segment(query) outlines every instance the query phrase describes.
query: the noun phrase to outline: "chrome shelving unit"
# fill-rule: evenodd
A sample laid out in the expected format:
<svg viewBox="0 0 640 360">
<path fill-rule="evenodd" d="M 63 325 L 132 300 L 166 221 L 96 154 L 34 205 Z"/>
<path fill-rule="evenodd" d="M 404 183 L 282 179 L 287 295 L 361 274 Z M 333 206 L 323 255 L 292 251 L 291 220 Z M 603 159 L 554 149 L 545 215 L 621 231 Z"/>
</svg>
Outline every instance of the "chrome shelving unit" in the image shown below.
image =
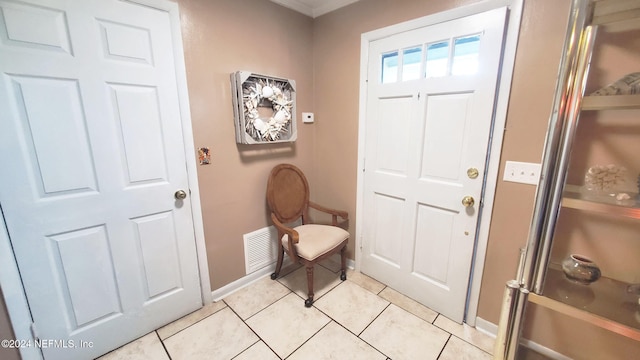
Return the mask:
<svg viewBox="0 0 640 360">
<path fill-rule="evenodd" d="M 607 216 L 621 217 L 640 220 L 640 200 L 634 192 L 629 200 L 618 200 L 614 197 L 596 195 L 581 191 L 579 186 L 566 184 L 572 146 L 576 137 L 581 112 L 629 110 L 640 110 L 640 95 L 584 96 L 597 30 L 604 28 L 610 33 L 640 29 L 640 0 L 573 0 L 551 117 L 543 154 L 540 182 L 538 186 L 529 237 L 520 262 L 516 279 L 508 282 L 505 289 L 494 359 L 515 359 L 527 303 L 533 303 L 631 339 L 640 342 L 640 306 L 637 296 L 626 291 L 629 284 L 613 279 L 603 277 L 589 286 L 575 284 L 566 279 L 558 264 L 550 262 L 554 234 L 561 209 L 598 213 Z"/>
</svg>

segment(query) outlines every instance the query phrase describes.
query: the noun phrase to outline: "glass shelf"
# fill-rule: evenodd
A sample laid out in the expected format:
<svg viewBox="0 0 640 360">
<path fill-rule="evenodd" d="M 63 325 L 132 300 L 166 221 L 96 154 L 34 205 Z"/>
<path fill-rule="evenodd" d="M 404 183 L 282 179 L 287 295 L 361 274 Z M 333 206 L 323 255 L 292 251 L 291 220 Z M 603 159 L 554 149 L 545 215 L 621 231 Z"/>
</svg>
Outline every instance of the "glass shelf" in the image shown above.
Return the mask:
<svg viewBox="0 0 640 360">
<path fill-rule="evenodd" d="M 626 291 L 629 284 L 612 279 L 604 277 L 589 285 L 581 285 L 566 279 L 562 271 L 556 268 L 554 263 L 548 269 L 542 296 L 534 293 L 529 294 L 529 301 L 564 314 L 590 323 L 599 327 L 604 328 L 630 338 L 640 341 L 640 305 L 638 301 L 638 295 L 631 294 Z"/>
<path fill-rule="evenodd" d="M 640 109 L 640 95 L 610 95 L 608 96 L 585 96 L 583 99 L 581 109 L 584 110 L 617 110 L 636 109 Z"/>
<path fill-rule="evenodd" d="M 637 193 L 628 193 L 632 198 L 628 200 L 617 200 L 614 196 L 590 194 L 579 191 L 579 186 L 568 185 L 563 194 L 562 207 L 583 210 L 627 217 L 635 219 L 640 219 L 640 201 Z"/>
</svg>

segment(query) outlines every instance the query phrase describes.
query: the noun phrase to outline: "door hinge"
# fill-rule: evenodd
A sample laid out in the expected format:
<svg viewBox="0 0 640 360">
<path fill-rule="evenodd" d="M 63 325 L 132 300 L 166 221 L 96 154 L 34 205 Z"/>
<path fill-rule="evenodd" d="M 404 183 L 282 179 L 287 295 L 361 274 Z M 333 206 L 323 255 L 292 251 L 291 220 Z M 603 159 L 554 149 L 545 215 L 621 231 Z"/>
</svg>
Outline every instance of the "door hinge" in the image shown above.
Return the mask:
<svg viewBox="0 0 640 360">
<path fill-rule="evenodd" d="M 38 334 L 37 328 L 35 323 L 31 323 L 30 328 L 31 334 L 33 338 L 35 341 L 39 341 L 40 340 Z"/>
<path fill-rule="evenodd" d="M 418 92 L 417 97 L 418 100 L 420 100 L 420 94 L 421 96 L 420 92 Z"/>
</svg>

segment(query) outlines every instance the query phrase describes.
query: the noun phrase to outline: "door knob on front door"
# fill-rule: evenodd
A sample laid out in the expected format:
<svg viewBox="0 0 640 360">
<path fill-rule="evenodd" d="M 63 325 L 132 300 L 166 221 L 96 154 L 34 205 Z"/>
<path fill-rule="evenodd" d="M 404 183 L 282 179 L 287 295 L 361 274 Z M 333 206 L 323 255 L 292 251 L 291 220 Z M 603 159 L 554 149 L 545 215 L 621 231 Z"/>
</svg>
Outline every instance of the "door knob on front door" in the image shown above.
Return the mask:
<svg viewBox="0 0 640 360">
<path fill-rule="evenodd" d="M 471 207 L 474 205 L 475 201 L 473 197 L 471 196 L 464 196 L 462 200 L 462 204 L 466 207 Z"/>
<path fill-rule="evenodd" d="M 187 193 L 183 190 L 177 190 L 174 195 L 175 199 L 180 200 L 182 200 L 186 198 L 187 197 Z"/>
</svg>

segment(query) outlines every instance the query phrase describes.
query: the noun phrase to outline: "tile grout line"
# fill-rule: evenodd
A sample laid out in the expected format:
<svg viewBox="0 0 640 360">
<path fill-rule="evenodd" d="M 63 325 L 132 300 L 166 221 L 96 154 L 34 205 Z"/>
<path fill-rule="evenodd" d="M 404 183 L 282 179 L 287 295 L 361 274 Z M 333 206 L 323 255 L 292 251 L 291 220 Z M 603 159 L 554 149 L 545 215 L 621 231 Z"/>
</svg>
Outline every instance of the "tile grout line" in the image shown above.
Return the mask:
<svg viewBox="0 0 640 360">
<path fill-rule="evenodd" d="M 441 327 L 436 324 L 435 323 L 437 319 L 441 316 L 445 317 L 446 318 L 447 317 L 441 314 L 439 312 L 432 324 L 434 326 L 443 331 L 444 331 L 466 343 L 492 356 L 493 356 L 493 354 L 488 352 L 472 342 L 465 339 Z M 464 322 L 463 325 L 464 327 Z"/>
<path fill-rule="evenodd" d="M 452 333 L 449 334 L 453 337 L 455 337 L 464 342 L 467 344 L 471 345 L 471 346 L 476 348 L 481 351 L 491 356 L 493 356 L 493 354 L 488 352 L 487 351 L 472 343 Z M 443 329 L 441 329 L 444 331 L 447 331 Z"/>
<path fill-rule="evenodd" d="M 246 324 L 246 321 L 250 319 L 264 311 L 271 306 L 293 293 L 293 294 L 297 296 L 297 294 L 289 289 L 288 293 L 287 293 L 274 301 L 265 306 L 261 309 L 256 312 L 245 319 L 243 319 L 240 315 L 235 312 L 231 306 L 229 306 L 236 315 Z"/>
<path fill-rule="evenodd" d="M 299 346 L 295 349 L 286 357 L 280 359 L 286 359 L 290 357 L 303 346 L 308 342 L 321 331 L 325 328 L 332 322 L 334 322 L 334 321 L 331 317 L 327 317 L 331 320 L 328 322 L 317 331 L 307 339 Z"/>
<path fill-rule="evenodd" d="M 440 351 L 437 358 L 435 359 L 439 359 L 443 352 L 450 340 L 453 335 L 451 334 L 449 334 L 449 338 L 448 336 L 447 340 Z"/>
<path fill-rule="evenodd" d="M 392 303 L 388 301 L 389 303 L 360 333 L 360 334 L 356 335 L 357 338 L 377 351 L 388 359 L 390 359 L 390 357 L 375 346 L 364 339 L 360 337 L 381 315 L 383 313 L 390 307 Z M 348 331 L 350 330 L 348 329 L 344 328 Z M 338 323 L 341 327 L 342 325 Z"/>
<path fill-rule="evenodd" d="M 231 360 L 235 359 L 239 356 L 246 352 L 249 349 L 255 345 L 262 341 L 262 339 L 258 337 L 258 339 L 257 341 L 253 343 L 245 349 L 244 349 L 239 353 L 232 357 Z"/>
<path fill-rule="evenodd" d="M 159 328 L 154 330 L 157 334 L 160 341 L 164 343 L 165 340 L 167 340 L 172 337 L 185 330 L 198 323 L 223 310 L 229 306 L 227 303 L 222 300 L 219 301 L 222 301 L 225 305 L 225 306 L 210 314 L 202 318 L 183 328 L 168 336 L 164 339 L 160 338 L 160 335 L 157 333 L 159 329 L 160 329 L 172 323 L 170 323 L 165 325 Z M 175 320 L 174 322 L 182 319 L 194 313 L 194 312 L 191 313 L 186 315 L 181 318 Z M 194 311 L 197 312 L 198 310 Z"/>
<path fill-rule="evenodd" d="M 165 345 L 163 340 L 160 337 L 157 331 L 158 330 L 154 330 L 154 332 L 156 336 L 160 342 L 166 354 L 169 359 L 169 360 L 173 360 L 172 359 L 171 355 Z"/>
<path fill-rule="evenodd" d="M 232 358 L 235 358 L 247 350 L 258 342 L 263 342 L 278 358 L 282 359 L 266 341 L 256 333 L 252 327 L 230 306 L 228 306 L 235 316 L 237 316 L 240 321 L 258 338 L 257 342 L 246 348 Z M 258 312 L 258 313 L 271 306 L 283 298 L 289 295 L 289 293 L 276 301 L 270 304 Z M 257 314 L 257 313 L 246 319 L 247 320 Z"/>
<path fill-rule="evenodd" d="M 359 334 L 353 334 L 355 335 L 359 338 L 371 325 L 374 322 L 390 307 L 392 303 L 388 301 L 386 301 L 390 304 L 387 304 L 381 312 L 377 315 L 375 317 Z"/>
<path fill-rule="evenodd" d="M 357 335 L 352 332 L 341 324 L 336 321 L 332 319 L 332 320 L 352 334 L 358 339 L 369 346 L 374 349 L 381 354 L 386 357 L 389 358 L 389 356 L 384 353 L 379 349 L 375 346 L 359 336 L 362 334 L 390 305 L 389 303 L 378 315 L 365 327 L 360 334 L 360 335 Z"/>
</svg>

